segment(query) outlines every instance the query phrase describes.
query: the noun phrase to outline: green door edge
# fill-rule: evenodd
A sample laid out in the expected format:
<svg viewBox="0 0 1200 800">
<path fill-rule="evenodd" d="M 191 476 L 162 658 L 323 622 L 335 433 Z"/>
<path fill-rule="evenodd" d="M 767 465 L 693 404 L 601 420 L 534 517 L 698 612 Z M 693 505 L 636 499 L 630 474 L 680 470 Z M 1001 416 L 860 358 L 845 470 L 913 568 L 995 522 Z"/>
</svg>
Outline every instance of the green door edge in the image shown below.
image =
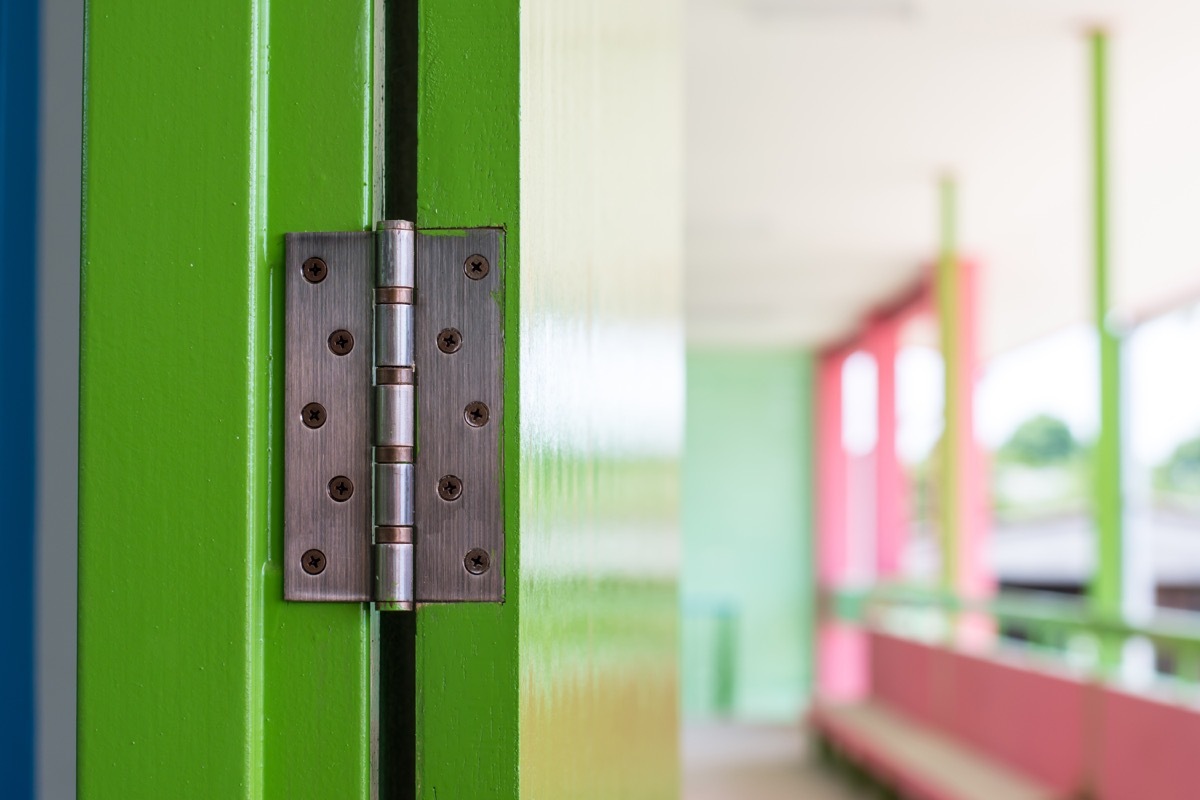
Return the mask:
<svg viewBox="0 0 1200 800">
<path fill-rule="evenodd" d="M 501 227 L 505 229 L 505 332 L 506 336 L 504 462 L 506 601 L 502 604 L 440 605 L 422 607 L 417 611 L 416 680 L 417 796 L 423 800 L 439 798 L 516 798 L 519 794 L 519 610 L 520 562 L 519 465 L 519 316 L 520 5 L 516 0 L 443 0 L 419 3 L 418 43 L 417 225 L 430 228 Z"/>
</svg>

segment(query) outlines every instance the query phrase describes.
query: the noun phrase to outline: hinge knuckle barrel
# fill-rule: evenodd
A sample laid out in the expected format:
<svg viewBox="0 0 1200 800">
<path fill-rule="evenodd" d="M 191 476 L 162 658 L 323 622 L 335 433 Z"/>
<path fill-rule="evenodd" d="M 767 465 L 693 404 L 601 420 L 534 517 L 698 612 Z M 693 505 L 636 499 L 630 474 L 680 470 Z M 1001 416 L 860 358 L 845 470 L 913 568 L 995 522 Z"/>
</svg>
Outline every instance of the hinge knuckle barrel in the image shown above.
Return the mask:
<svg viewBox="0 0 1200 800">
<path fill-rule="evenodd" d="M 413 511 L 414 465 L 409 463 L 377 463 L 374 468 L 375 486 L 375 526 L 412 526 L 414 522 Z"/>
<path fill-rule="evenodd" d="M 411 303 L 376 303 L 375 351 L 376 367 L 412 367 L 414 360 L 413 326 L 414 322 L 413 307 Z"/>
<path fill-rule="evenodd" d="M 415 231 L 412 223 L 404 221 L 388 221 L 380 224 L 376 236 L 376 287 L 414 287 L 415 271 Z"/>
<path fill-rule="evenodd" d="M 375 598 L 382 609 L 412 609 L 414 596 L 412 527 L 414 523 L 415 381 L 414 338 L 415 250 L 416 232 L 411 222 L 387 221 L 380 223 L 376 235 L 374 362 L 376 369 L 374 445 L 374 508 L 376 579 Z"/>
<path fill-rule="evenodd" d="M 410 610 L 413 606 L 414 595 L 413 566 L 413 544 L 409 542 L 388 542 L 375 544 L 376 584 L 376 603 L 387 604 L 397 610 Z"/>
<path fill-rule="evenodd" d="M 375 418 L 375 447 L 405 447 L 412 448 L 415 444 L 414 418 L 415 400 L 413 385 L 393 385 L 376 385 L 375 390 L 376 413 Z"/>
</svg>

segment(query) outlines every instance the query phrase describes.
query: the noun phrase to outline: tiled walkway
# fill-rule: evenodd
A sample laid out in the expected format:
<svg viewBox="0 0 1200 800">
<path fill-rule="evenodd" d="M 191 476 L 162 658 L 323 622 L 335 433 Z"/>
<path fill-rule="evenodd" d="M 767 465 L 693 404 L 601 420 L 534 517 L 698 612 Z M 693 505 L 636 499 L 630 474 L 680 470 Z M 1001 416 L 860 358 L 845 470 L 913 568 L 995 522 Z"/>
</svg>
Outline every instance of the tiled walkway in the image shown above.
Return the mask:
<svg viewBox="0 0 1200 800">
<path fill-rule="evenodd" d="M 685 725 L 683 736 L 683 760 L 684 800 L 861 800 L 863 795 L 855 793 L 840 780 L 817 766 L 806 749 L 804 740 L 797 726 L 759 726 L 706 723 Z"/>
</svg>

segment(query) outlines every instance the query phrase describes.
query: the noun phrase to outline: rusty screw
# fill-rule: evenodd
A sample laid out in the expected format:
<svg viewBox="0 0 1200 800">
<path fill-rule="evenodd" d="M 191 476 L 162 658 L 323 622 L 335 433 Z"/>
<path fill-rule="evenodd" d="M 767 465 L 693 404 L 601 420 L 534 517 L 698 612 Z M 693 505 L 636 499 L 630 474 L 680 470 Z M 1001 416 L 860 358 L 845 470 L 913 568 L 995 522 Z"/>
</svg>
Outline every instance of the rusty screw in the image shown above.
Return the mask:
<svg viewBox="0 0 1200 800">
<path fill-rule="evenodd" d="M 476 548 L 469 551 L 464 558 L 464 566 L 469 573 L 475 575 L 480 575 L 488 571 L 490 567 L 490 557 L 487 551 L 479 548 Z"/>
<path fill-rule="evenodd" d="M 473 401 L 467 405 L 464 411 L 464 417 L 467 424 L 472 427 L 483 427 L 488 423 L 490 416 L 490 411 L 488 407 L 485 403 L 478 401 Z"/>
<path fill-rule="evenodd" d="M 336 476 L 328 483 L 328 491 L 331 498 L 338 502 L 344 502 L 352 496 L 354 492 L 354 485 L 346 476 Z"/>
<path fill-rule="evenodd" d="M 304 406 L 301 413 L 303 423 L 310 429 L 316 429 L 321 427 L 325 424 L 327 417 L 325 408 L 320 403 L 312 402 Z"/>
<path fill-rule="evenodd" d="M 329 337 L 328 341 L 329 349 L 335 354 L 340 356 L 348 354 L 354 348 L 354 340 L 352 334 L 342 328 L 333 332 Z"/>
<path fill-rule="evenodd" d="M 476 254 L 468 257 L 464 263 L 464 271 L 467 277 L 473 280 L 479 280 L 483 278 L 488 274 L 490 267 L 488 260 L 481 255 Z"/>
<path fill-rule="evenodd" d="M 451 354 L 456 352 L 462 347 L 462 335 L 456 328 L 445 328 L 438 335 L 438 346 L 442 353 Z"/>
<path fill-rule="evenodd" d="M 302 567 L 305 572 L 311 575 L 317 575 L 323 572 L 327 564 L 325 555 L 320 550 L 314 549 L 310 549 L 303 554 L 301 558 Z"/>
<path fill-rule="evenodd" d="M 325 261 L 318 257 L 310 257 L 303 262 L 302 269 L 302 273 L 307 281 L 314 284 L 322 282 L 327 277 L 328 269 Z"/>
<path fill-rule="evenodd" d="M 450 502 L 457 500 L 461 496 L 463 487 L 461 481 L 457 476 L 451 475 L 446 475 L 439 480 L 438 487 L 438 494 L 444 500 Z"/>
</svg>

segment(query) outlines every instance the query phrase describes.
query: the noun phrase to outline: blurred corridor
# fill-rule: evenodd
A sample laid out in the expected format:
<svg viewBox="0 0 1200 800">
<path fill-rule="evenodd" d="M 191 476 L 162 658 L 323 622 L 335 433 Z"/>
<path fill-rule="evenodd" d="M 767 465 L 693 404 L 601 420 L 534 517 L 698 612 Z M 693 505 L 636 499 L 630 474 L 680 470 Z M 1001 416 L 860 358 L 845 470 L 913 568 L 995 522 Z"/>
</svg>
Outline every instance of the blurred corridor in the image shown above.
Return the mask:
<svg viewBox="0 0 1200 800">
<path fill-rule="evenodd" d="M 841 778 L 817 762 L 799 726 L 722 723 L 707 723 L 685 726 L 681 743 L 683 750 L 683 800 L 851 800 L 871 796 L 865 792 L 856 791 Z"/>
<path fill-rule="evenodd" d="M 689 732 L 692 748 L 727 734 L 730 760 L 711 762 L 723 779 L 747 781 L 724 795 L 754 797 L 753 781 L 814 780 L 798 756 L 768 767 L 776 742 L 754 727 L 807 718 L 806 737 L 900 795 L 921 798 L 1191 798 L 1190 764 L 1200 739 L 1200 384 L 1191 366 L 1200 351 L 1200 255 L 1191 221 L 1200 210 L 1200 58 L 1183 33 L 1200 25 L 1200 7 L 1184 2 L 767 2 L 706 0 L 689 5 L 688 431 L 684 473 L 683 667 L 685 715 L 734 724 Z"/>
</svg>

